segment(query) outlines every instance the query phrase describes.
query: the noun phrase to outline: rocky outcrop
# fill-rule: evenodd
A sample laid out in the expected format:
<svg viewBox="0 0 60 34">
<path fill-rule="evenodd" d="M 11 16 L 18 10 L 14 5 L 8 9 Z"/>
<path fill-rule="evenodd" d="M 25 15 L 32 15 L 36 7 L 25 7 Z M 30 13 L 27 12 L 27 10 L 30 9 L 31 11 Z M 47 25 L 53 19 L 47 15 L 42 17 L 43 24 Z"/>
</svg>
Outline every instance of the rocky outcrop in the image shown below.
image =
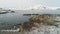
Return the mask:
<svg viewBox="0 0 60 34">
<path fill-rule="evenodd" d="M 25 23 L 20 24 L 19 29 L 20 27 L 20 32 L 29 32 L 38 28 L 44 27 L 43 28 L 45 27 L 46 29 L 46 26 L 52 25 L 56 26 L 55 23 L 57 20 L 54 19 L 57 18 L 50 14 L 40 14 L 42 15 L 37 15 L 30 18 L 28 22 L 23 22 Z"/>
<path fill-rule="evenodd" d="M 54 23 L 55 22 L 55 18 L 57 18 L 52 16 L 54 15 L 47 14 L 43 14 L 41 15 L 34 16 L 28 20 L 32 21 L 31 22 L 41 23 L 45 24 L 50 23 Z"/>
</svg>

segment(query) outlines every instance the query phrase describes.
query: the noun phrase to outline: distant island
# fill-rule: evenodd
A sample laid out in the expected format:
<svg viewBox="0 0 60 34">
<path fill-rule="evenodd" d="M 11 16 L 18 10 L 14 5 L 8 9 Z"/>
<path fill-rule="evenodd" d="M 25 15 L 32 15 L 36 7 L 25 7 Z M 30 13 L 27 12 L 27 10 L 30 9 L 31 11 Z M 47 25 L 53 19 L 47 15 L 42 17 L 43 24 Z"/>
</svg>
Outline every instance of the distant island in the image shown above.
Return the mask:
<svg viewBox="0 0 60 34">
<path fill-rule="evenodd" d="M 16 12 L 10 9 L 6 9 L 0 8 L 0 14 L 5 14 L 11 12 L 11 13 L 15 13 Z"/>
<path fill-rule="evenodd" d="M 40 15 L 38 14 L 23 14 L 23 16 L 27 16 L 36 15 Z"/>
<path fill-rule="evenodd" d="M 60 8 L 55 9 L 58 10 L 60 10 Z"/>
</svg>

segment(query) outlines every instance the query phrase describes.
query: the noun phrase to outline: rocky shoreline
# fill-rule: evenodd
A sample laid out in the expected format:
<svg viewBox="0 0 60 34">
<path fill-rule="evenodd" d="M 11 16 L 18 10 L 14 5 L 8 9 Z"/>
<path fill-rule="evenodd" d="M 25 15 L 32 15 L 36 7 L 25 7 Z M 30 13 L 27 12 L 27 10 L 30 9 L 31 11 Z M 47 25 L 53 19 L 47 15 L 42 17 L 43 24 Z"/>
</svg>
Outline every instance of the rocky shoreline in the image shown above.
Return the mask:
<svg viewBox="0 0 60 34">
<path fill-rule="evenodd" d="M 30 18 L 29 21 L 23 23 L 19 23 L 19 24 L 15 25 L 17 28 L 19 28 L 18 32 L 0 32 L 0 34 L 9 34 L 10 33 L 10 34 L 57 34 L 57 33 L 60 34 L 60 33 L 57 32 L 60 32 L 59 30 L 60 30 L 59 26 L 60 24 L 59 23 L 60 23 L 60 20 L 59 20 L 60 18 L 56 16 L 60 16 L 60 15 L 56 15 L 57 14 L 53 15 L 53 14 L 41 14 L 41 15 L 35 15 Z M 58 24 L 55 23 L 58 23 Z M 59 25 L 58 24 L 59 24 Z M 11 31 L 12 31 L 12 30 Z M 14 31 L 15 31 L 15 30 Z"/>
<path fill-rule="evenodd" d="M 42 14 L 40 15 L 35 15 L 30 18 L 29 21 L 22 23 L 20 23 L 16 25 L 15 26 L 20 29 L 19 30 L 18 32 L 0 32 L 3 34 L 7 33 L 14 34 L 58 34 L 56 33 L 60 34 L 57 32 L 60 32 L 59 30 L 60 30 L 59 26 L 58 28 L 59 25 L 55 23 L 59 23 L 58 22 L 60 23 L 59 17 L 56 17 L 60 15 L 47 14 Z"/>
<path fill-rule="evenodd" d="M 30 32 L 39 28 L 44 27 L 42 28 L 47 28 L 47 26 L 56 26 L 54 27 L 58 26 L 58 25 L 54 23 L 59 21 L 55 19 L 57 19 L 56 16 L 57 15 L 47 14 L 40 14 L 42 15 L 37 15 L 30 18 L 28 22 L 26 22 L 18 24 L 18 25 L 20 29 L 20 31 L 18 31 L 23 33 L 24 32 Z"/>
</svg>

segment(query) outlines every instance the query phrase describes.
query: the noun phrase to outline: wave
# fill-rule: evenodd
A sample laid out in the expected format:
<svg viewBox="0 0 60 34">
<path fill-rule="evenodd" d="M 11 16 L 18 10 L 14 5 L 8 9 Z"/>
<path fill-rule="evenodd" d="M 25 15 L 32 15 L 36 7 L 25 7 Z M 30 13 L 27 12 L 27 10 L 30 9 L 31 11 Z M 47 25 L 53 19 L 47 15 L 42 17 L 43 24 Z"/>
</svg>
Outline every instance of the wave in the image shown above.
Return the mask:
<svg viewBox="0 0 60 34">
<path fill-rule="evenodd" d="M 18 28 L 19 29 L 11 30 L 13 29 L 9 30 L 1 30 L 1 32 L 19 32 L 20 29 Z"/>
</svg>

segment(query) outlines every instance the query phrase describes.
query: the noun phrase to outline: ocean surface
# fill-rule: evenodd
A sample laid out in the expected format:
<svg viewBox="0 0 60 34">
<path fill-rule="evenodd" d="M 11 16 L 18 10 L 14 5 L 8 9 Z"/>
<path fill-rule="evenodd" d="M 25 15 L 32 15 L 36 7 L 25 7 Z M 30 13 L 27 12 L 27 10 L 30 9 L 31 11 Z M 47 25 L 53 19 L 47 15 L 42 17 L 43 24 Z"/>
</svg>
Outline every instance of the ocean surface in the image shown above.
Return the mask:
<svg viewBox="0 0 60 34">
<path fill-rule="evenodd" d="M 23 14 L 46 14 L 44 13 L 49 14 L 60 14 L 60 10 L 16 10 L 15 13 L 10 13 L 4 14 L 0 14 L 0 23 L 21 23 L 25 21 L 28 21 L 28 18 L 30 18 L 30 16 L 23 16 Z"/>
<path fill-rule="evenodd" d="M 15 10 L 15 13 L 10 13 L 4 14 L 0 14 L 0 32 L 1 30 L 14 29 L 14 25 L 28 21 L 30 20 L 28 19 L 32 17 L 30 16 L 23 16 L 23 14 L 60 14 L 60 10 Z M 0 33 L 3 34 L 3 33 L 4 32 Z M 15 34 L 17 34 L 16 31 Z M 5 31 L 5 33 L 6 33 L 6 32 Z M 10 33 L 10 32 L 9 31 L 9 33 Z"/>
</svg>

